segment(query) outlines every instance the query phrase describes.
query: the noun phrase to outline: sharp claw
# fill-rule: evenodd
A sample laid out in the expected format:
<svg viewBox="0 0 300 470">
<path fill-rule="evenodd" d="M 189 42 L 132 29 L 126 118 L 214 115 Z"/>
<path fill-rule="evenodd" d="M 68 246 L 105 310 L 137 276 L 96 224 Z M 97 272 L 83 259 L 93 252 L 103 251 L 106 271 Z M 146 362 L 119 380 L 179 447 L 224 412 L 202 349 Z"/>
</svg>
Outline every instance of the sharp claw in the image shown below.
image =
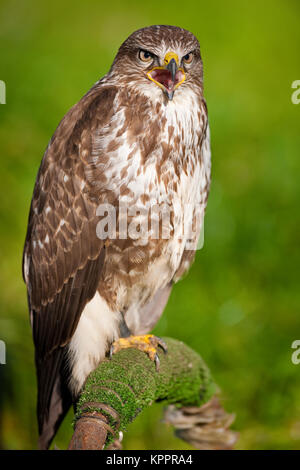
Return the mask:
<svg viewBox="0 0 300 470">
<path fill-rule="evenodd" d="M 155 361 L 156 371 L 159 372 L 160 364 L 160 362 L 158 354 L 155 354 L 154 361 Z"/>
<path fill-rule="evenodd" d="M 109 359 L 112 359 L 112 357 L 114 353 L 114 347 L 113 343 L 110 347 L 109 355 Z"/>
<path fill-rule="evenodd" d="M 162 348 L 165 354 L 168 352 L 168 348 L 166 342 L 159 337 L 156 337 L 158 341 L 157 340 L 158 345 Z"/>
</svg>

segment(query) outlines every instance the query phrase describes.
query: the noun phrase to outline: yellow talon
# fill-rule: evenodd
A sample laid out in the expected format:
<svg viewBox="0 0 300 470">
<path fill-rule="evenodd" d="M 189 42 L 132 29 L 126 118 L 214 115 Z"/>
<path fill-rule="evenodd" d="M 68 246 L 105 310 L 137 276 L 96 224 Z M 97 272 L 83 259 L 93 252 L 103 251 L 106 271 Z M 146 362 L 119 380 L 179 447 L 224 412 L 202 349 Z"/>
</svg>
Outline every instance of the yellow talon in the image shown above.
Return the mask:
<svg viewBox="0 0 300 470">
<path fill-rule="evenodd" d="M 159 358 L 157 352 L 159 345 L 166 354 L 167 350 L 167 345 L 162 339 L 151 334 L 136 336 L 130 336 L 126 338 L 120 338 L 112 343 L 110 350 L 110 357 L 114 354 L 123 349 L 134 348 L 139 350 L 145 352 L 148 356 L 156 365 L 156 370 L 159 371 L 159 367 L 160 363 Z"/>
</svg>

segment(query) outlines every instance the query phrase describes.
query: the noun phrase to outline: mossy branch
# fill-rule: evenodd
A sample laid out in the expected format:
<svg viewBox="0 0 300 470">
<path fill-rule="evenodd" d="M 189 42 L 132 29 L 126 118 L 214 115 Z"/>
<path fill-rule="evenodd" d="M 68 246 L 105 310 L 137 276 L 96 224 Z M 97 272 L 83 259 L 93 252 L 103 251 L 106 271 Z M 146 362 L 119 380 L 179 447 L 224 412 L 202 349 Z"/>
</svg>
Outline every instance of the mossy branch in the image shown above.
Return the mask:
<svg viewBox="0 0 300 470">
<path fill-rule="evenodd" d="M 135 349 L 121 350 L 110 359 L 106 359 L 89 376 L 77 404 L 77 409 L 75 417 L 75 430 L 70 444 L 69 449 L 101 449 L 108 446 L 112 441 L 118 437 L 120 431 L 125 431 L 127 427 L 143 409 L 158 401 L 163 401 L 167 404 L 174 404 L 178 407 L 192 407 L 197 409 L 209 401 L 216 391 L 216 387 L 212 379 L 208 368 L 198 354 L 182 342 L 169 338 L 164 338 L 168 347 L 168 354 L 160 353 L 160 369 L 157 373 L 154 364 L 145 353 Z"/>
</svg>

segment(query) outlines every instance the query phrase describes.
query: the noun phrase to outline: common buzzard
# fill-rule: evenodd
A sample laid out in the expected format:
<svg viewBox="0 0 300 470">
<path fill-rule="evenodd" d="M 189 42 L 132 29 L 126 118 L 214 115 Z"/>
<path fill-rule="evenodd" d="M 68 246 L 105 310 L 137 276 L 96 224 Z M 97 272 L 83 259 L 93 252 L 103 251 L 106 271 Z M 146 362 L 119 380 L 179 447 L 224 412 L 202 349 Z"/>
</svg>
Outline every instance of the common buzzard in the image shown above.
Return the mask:
<svg viewBox="0 0 300 470">
<path fill-rule="evenodd" d="M 109 71 L 65 116 L 57 128 L 45 152 L 37 177 L 31 204 L 23 258 L 23 274 L 27 286 L 30 316 L 33 333 L 38 384 L 38 419 L 41 448 L 48 448 L 58 427 L 70 406 L 76 399 L 88 375 L 110 350 L 145 342 L 150 358 L 157 360 L 156 347 L 160 342 L 150 335 L 143 336 L 151 330 L 160 317 L 168 299 L 173 283 L 181 277 L 193 260 L 203 220 L 210 184 L 210 139 L 206 105 L 203 95 L 203 71 L 198 40 L 191 32 L 175 26 L 151 26 L 136 31 L 122 44 Z"/>
</svg>

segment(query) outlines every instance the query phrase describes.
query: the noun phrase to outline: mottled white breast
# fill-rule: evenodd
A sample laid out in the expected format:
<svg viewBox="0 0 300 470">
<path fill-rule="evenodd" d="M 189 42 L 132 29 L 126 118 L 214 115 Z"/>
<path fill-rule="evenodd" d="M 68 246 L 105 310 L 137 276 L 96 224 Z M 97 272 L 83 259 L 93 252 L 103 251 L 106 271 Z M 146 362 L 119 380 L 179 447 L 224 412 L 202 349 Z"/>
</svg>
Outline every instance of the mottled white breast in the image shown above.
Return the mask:
<svg viewBox="0 0 300 470">
<path fill-rule="evenodd" d="M 163 124 L 157 137 L 157 144 L 145 161 L 141 146 L 129 136 L 130 129 L 118 137 L 118 131 L 125 121 L 124 110 L 117 111 L 113 119 L 120 123 L 109 136 L 110 140 L 106 142 L 96 137 L 94 143 L 94 161 L 99 167 L 103 165 L 107 179 L 107 188 L 117 194 L 121 205 L 139 212 L 139 223 L 143 224 L 148 218 L 149 208 L 165 203 L 174 211 L 174 218 L 170 228 L 174 230 L 171 236 L 166 240 L 161 254 L 139 275 L 132 270 L 128 275 L 135 279 L 131 287 L 125 287 L 123 283 L 118 285 L 118 310 L 113 312 L 98 292 L 94 298 L 85 308 L 69 348 L 72 371 L 72 388 L 75 392 L 79 390 L 88 374 L 104 356 L 108 346 L 116 337 L 121 312 L 125 314 L 126 323 L 133 333 L 138 333 L 140 326 L 139 309 L 154 296 L 157 291 L 172 280 L 180 264 L 183 252 L 188 246 L 189 234 L 185 229 L 185 224 L 191 226 L 195 205 L 197 203 L 202 221 L 206 202 L 207 180 L 209 179 L 210 165 L 209 132 L 208 130 L 201 150 L 198 136 L 205 132 L 207 122 L 195 96 L 186 92 L 184 95 L 176 93 L 173 101 L 162 107 L 159 118 Z M 96 148 L 103 148 L 105 144 L 110 157 L 109 164 L 100 162 Z M 153 112 L 149 114 L 149 120 L 144 123 L 145 136 L 151 132 L 151 122 L 157 118 L 154 101 Z M 137 248 L 148 243 L 148 237 L 140 236 L 134 242 Z M 164 159 L 164 151 L 169 144 L 173 147 L 173 152 Z M 111 139 L 118 144 L 116 149 L 110 147 Z M 153 236 L 151 229 L 146 236 Z M 160 100 L 162 95 L 157 94 Z"/>
<path fill-rule="evenodd" d="M 162 288 L 171 281 L 179 267 L 184 250 L 192 247 L 189 243 L 191 233 L 186 229 L 191 229 L 195 206 L 197 206 L 199 220 L 203 223 L 206 198 L 207 175 L 210 169 L 209 129 L 207 134 L 206 145 L 209 155 L 202 156 L 200 145 L 197 147 L 198 136 L 203 124 L 194 96 L 186 94 L 184 99 L 176 98 L 162 110 L 162 121 L 165 116 L 166 121 L 159 137 L 162 143 L 168 144 L 179 138 L 180 144 L 163 164 L 158 167 L 156 162 L 161 160 L 161 148 L 157 148 L 153 153 L 153 159 L 146 164 L 145 172 L 137 173 L 128 186 L 136 193 L 135 205 L 142 210 L 145 205 L 143 201 L 143 194 L 149 195 L 148 207 L 166 202 L 174 212 L 174 219 L 173 224 L 170 228 L 174 230 L 173 235 L 166 241 L 162 255 L 148 266 L 148 271 L 129 289 L 120 291 L 120 305 L 129 306 L 125 316 L 128 326 L 134 331 L 139 331 L 139 309 L 154 296 L 158 289 Z M 137 169 L 142 164 L 138 148 L 135 157 L 135 164 L 131 170 Z M 158 171 L 163 175 L 171 175 L 168 185 L 166 186 L 162 177 L 158 178 Z M 120 199 L 125 204 L 132 205 L 132 197 L 126 195 Z M 170 139 L 169 131 L 171 125 L 174 129 Z M 141 238 L 139 242 L 142 245 L 148 241 Z M 174 165 L 178 165 L 179 171 L 174 170 Z M 143 216 L 138 217 L 143 223 Z M 137 195 L 137 187 L 140 196 Z"/>
</svg>

